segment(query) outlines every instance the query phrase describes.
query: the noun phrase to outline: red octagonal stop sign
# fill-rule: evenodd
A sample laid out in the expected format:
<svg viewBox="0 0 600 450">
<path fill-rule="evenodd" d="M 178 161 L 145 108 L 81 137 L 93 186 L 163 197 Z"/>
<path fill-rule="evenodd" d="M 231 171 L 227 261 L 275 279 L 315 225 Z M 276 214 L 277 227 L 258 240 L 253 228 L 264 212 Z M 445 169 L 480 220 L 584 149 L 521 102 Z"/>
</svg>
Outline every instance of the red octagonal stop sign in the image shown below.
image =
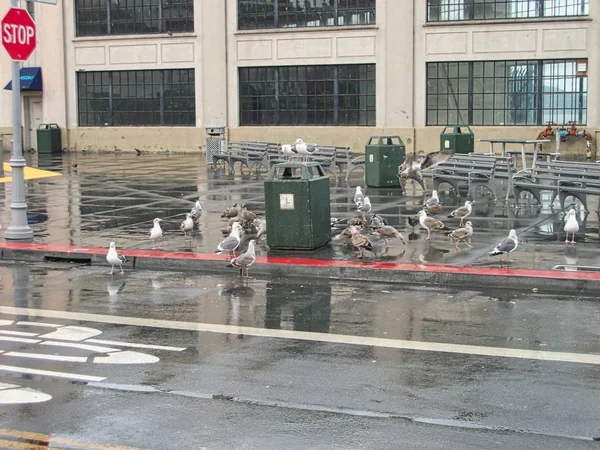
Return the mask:
<svg viewBox="0 0 600 450">
<path fill-rule="evenodd" d="M 34 21 L 25 9 L 15 8 L 11 8 L 4 17 L 1 23 L 2 43 L 13 60 L 25 61 L 29 58 L 36 47 L 36 27 Z"/>
</svg>

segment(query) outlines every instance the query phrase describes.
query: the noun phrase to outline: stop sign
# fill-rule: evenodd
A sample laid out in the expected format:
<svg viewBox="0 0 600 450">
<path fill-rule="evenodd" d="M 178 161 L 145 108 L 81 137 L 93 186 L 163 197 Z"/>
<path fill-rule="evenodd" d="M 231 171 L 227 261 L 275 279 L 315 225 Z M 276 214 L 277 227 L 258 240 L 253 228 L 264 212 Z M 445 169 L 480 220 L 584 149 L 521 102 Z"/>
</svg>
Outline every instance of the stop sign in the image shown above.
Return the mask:
<svg viewBox="0 0 600 450">
<path fill-rule="evenodd" d="M 2 43 L 13 60 L 25 61 L 29 58 L 36 47 L 36 27 L 34 21 L 25 9 L 15 8 L 11 8 L 4 17 L 1 23 Z"/>
</svg>

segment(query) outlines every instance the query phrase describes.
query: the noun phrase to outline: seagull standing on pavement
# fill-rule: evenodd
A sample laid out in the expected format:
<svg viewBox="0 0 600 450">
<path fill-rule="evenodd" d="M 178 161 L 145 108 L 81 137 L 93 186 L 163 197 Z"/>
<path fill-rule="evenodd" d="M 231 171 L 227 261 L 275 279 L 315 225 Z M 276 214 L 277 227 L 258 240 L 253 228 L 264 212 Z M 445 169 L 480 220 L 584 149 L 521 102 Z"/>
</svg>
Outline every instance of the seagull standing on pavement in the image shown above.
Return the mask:
<svg viewBox="0 0 600 450">
<path fill-rule="evenodd" d="M 490 256 L 500 255 L 500 260 L 502 263 L 502 256 L 516 250 L 518 246 L 518 238 L 515 230 L 511 229 L 508 237 L 504 239 L 489 253 L 489 257 Z"/>
<path fill-rule="evenodd" d="M 579 225 L 576 216 L 576 211 L 571 208 L 568 214 L 568 219 L 564 227 L 564 232 L 565 230 L 566 236 L 565 243 L 570 243 L 575 244 L 575 235 L 579 230 Z M 570 242 L 568 239 L 569 234 L 572 234 L 572 239 Z"/>
<path fill-rule="evenodd" d="M 365 196 L 363 194 L 361 186 L 356 186 L 356 191 L 354 197 L 354 203 L 358 209 L 360 205 L 364 203 Z"/>
<path fill-rule="evenodd" d="M 469 201 L 466 201 L 464 206 L 462 206 L 456 209 L 450 213 L 449 218 L 457 217 L 460 218 L 460 224 L 459 224 L 462 228 L 463 224 L 463 220 L 467 217 L 472 213 L 472 206 L 473 202 Z"/>
<path fill-rule="evenodd" d="M 373 234 L 382 237 L 385 241 L 387 249 L 393 247 L 389 245 L 389 238 L 395 238 L 399 239 L 402 243 L 406 245 L 404 237 L 397 229 L 393 227 L 388 225 L 384 225 L 374 230 Z"/>
<path fill-rule="evenodd" d="M 368 196 L 367 195 L 364 199 L 363 203 L 359 204 L 357 204 L 357 212 L 361 212 L 362 214 L 363 224 L 367 224 L 366 215 L 367 214 L 371 211 L 372 207 L 370 200 Z"/>
<path fill-rule="evenodd" d="M 456 241 L 456 249 L 459 250 L 459 243 L 462 241 L 466 243 L 468 247 L 472 248 L 472 245 L 468 241 L 471 237 L 473 233 L 472 223 L 468 220 L 464 227 L 456 229 L 448 234 L 451 240 Z"/>
<path fill-rule="evenodd" d="M 224 252 L 231 252 L 234 257 L 235 255 L 235 251 L 240 244 L 241 240 L 241 234 L 243 231 L 241 225 L 237 222 L 232 222 L 232 229 L 230 234 L 218 244 L 217 249 L 215 252 L 216 254 L 220 254 Z"/>
<path fill-rule="evenodd" d="M 422 209 L 417 215 L 420 224 L 423 228 L 427 230 L 428 234 L 425 239 L 428 240 L 431 238 L 431 231 L 447 229 L 444 224 L 440 221 L 432 217 L 427 216 L 427 213 Z"/>
<path fill-rule="evenodd" d="M 231 206 L 226 208 L 223 212 L 221 216 L 221 218 L 225 218 L 229 219 L 238 216 L 239 211 L 238 210 L 238 205 L 239 204 L 235 203 Z"/>
<path fill-rule="evenodd" d="M 247 251 L 241 255 L 231 260 L 227 267 L 236 267 L 240 268 L 240 276 L 244 277 L 243 276 L 244 269 L 246 272 L 246 278 L 249 278 L 248 273 L 248 268 L 254 263 L 256 258 L 255 249 L 256 240 L 250 240 Z"/>
<path fill-rule="evenodd" d="M 200 230 L 200 219 L 203 213 L 203 209 L 199 200 L 198 200 L 192 208 L 190 212 L 192 220 L 196 222 L 197 224 L 198 229 Z"/>
<path fill-rule="evenodd" d="M 432 197 L 426 200 L 423 208 L 428 215 L 435 216 L 440 212 L 442 204 L 440 201 L 437 190 L 432 190 Z"/>
<path fill-rule="evenodd" d="M 187 213 L 186 215 L 186 219 L 181 222 L 180 229 L 184 232 L 184 236 L 187 237 L 187 233 L 190 232 L 190 236 L 193 231 L 194 225 L 194 221 L 193 221 L 191 213 Z"/>
<path fill-rule="evenodd" d="M 163 220 L 159 218 L 155 218 L 153 222 L 154 224 L 152 229 L 150 230 L 149 237 L 152 241 L 153 245 L 153 249 L 155 249 L 155 241 L 160 238 L 162 238 L 163 234 L 160 224 L 160 222 Z"/>
<path fill-rule="evenodd" d="M 352 225 L 348 227 L 350 231 L 351 235 L 351 245 L 359 250 L 359 254 L 358 258 L 361 259 L 363 258 L 363 249 L 365 250 L 372 251 L 373 249 L 372 245 L 369 239 L 365 235 L 360 234 L 359 230 L 356 226 Z"/>
<path fill-rule="evenodd" d="M 120 274 L 123 275 L 124 273 L 122 266 L 123 262 L 124 263 L 128 261 L 124 255 L 120 254 L 116 251 L 116 246 L 115 242 L 110 242 L 109 248 L 106 259 L 111 266 L 111 272 L 107 273 L 110 275 L 113 275 L 115 265 L 119 266 L 121 271 Z"/>
</svg>

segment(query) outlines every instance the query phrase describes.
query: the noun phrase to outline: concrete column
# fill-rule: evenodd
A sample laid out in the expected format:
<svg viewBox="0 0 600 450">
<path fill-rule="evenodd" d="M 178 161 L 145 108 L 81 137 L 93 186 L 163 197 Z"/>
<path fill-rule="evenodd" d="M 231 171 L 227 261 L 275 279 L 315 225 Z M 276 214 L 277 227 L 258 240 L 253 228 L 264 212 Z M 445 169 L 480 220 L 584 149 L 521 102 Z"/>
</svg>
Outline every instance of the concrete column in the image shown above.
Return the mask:
<svg viewBox="0 0 600 450">
<path fill-rule="evenodd" d="M 196 70 L 202 70 L 202 106 L 203 126 L 227 126 L 227 45 L 227 32 L 226 21 L 227 1 L 221 0 L 201 0 L 200 7 L 201 28 L 196 31 L 202 36 L 202 57 L 200 66 Z"/>
</svg>

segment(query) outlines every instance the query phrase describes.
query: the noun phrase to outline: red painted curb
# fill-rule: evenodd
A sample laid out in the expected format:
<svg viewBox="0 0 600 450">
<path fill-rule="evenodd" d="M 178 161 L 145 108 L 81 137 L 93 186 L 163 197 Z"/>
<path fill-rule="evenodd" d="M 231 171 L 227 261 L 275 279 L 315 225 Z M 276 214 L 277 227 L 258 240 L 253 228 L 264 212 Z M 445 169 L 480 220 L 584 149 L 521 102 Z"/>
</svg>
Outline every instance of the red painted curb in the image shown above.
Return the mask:
<svg viewBox="0 0 600 450">
<path fill-rule="evenodd" d="M 456 274 L 479 275 L 505 277 L 521 277 L 549 279 L 600 281 L 600 273 L 594 272 L 563 272 L 546 270 L 472 267 L 433 265 L 400 263 L 382 262 L 365 262 L 287 257 L 267 257 L 259 256 L 256 260 L 257 264 L 288 265 L 314 267 L 342 268 L 346 267 L 404 272 L 404 271 L 419 272 Z M 67 246 L 46 244 L 24 243 L 0 242 L 0 249 L 27 251 L 63 253 L 67 255 L 104 255 L 108 252 L 105 248 Z M 184 252 L 174 252 L 151 250 L 118 250 L 127 257 L 138 258 L 167 259 L 204 261 L 228 261 L 229 257 L 213 254 L 200 254 Z"/>
</svg>

